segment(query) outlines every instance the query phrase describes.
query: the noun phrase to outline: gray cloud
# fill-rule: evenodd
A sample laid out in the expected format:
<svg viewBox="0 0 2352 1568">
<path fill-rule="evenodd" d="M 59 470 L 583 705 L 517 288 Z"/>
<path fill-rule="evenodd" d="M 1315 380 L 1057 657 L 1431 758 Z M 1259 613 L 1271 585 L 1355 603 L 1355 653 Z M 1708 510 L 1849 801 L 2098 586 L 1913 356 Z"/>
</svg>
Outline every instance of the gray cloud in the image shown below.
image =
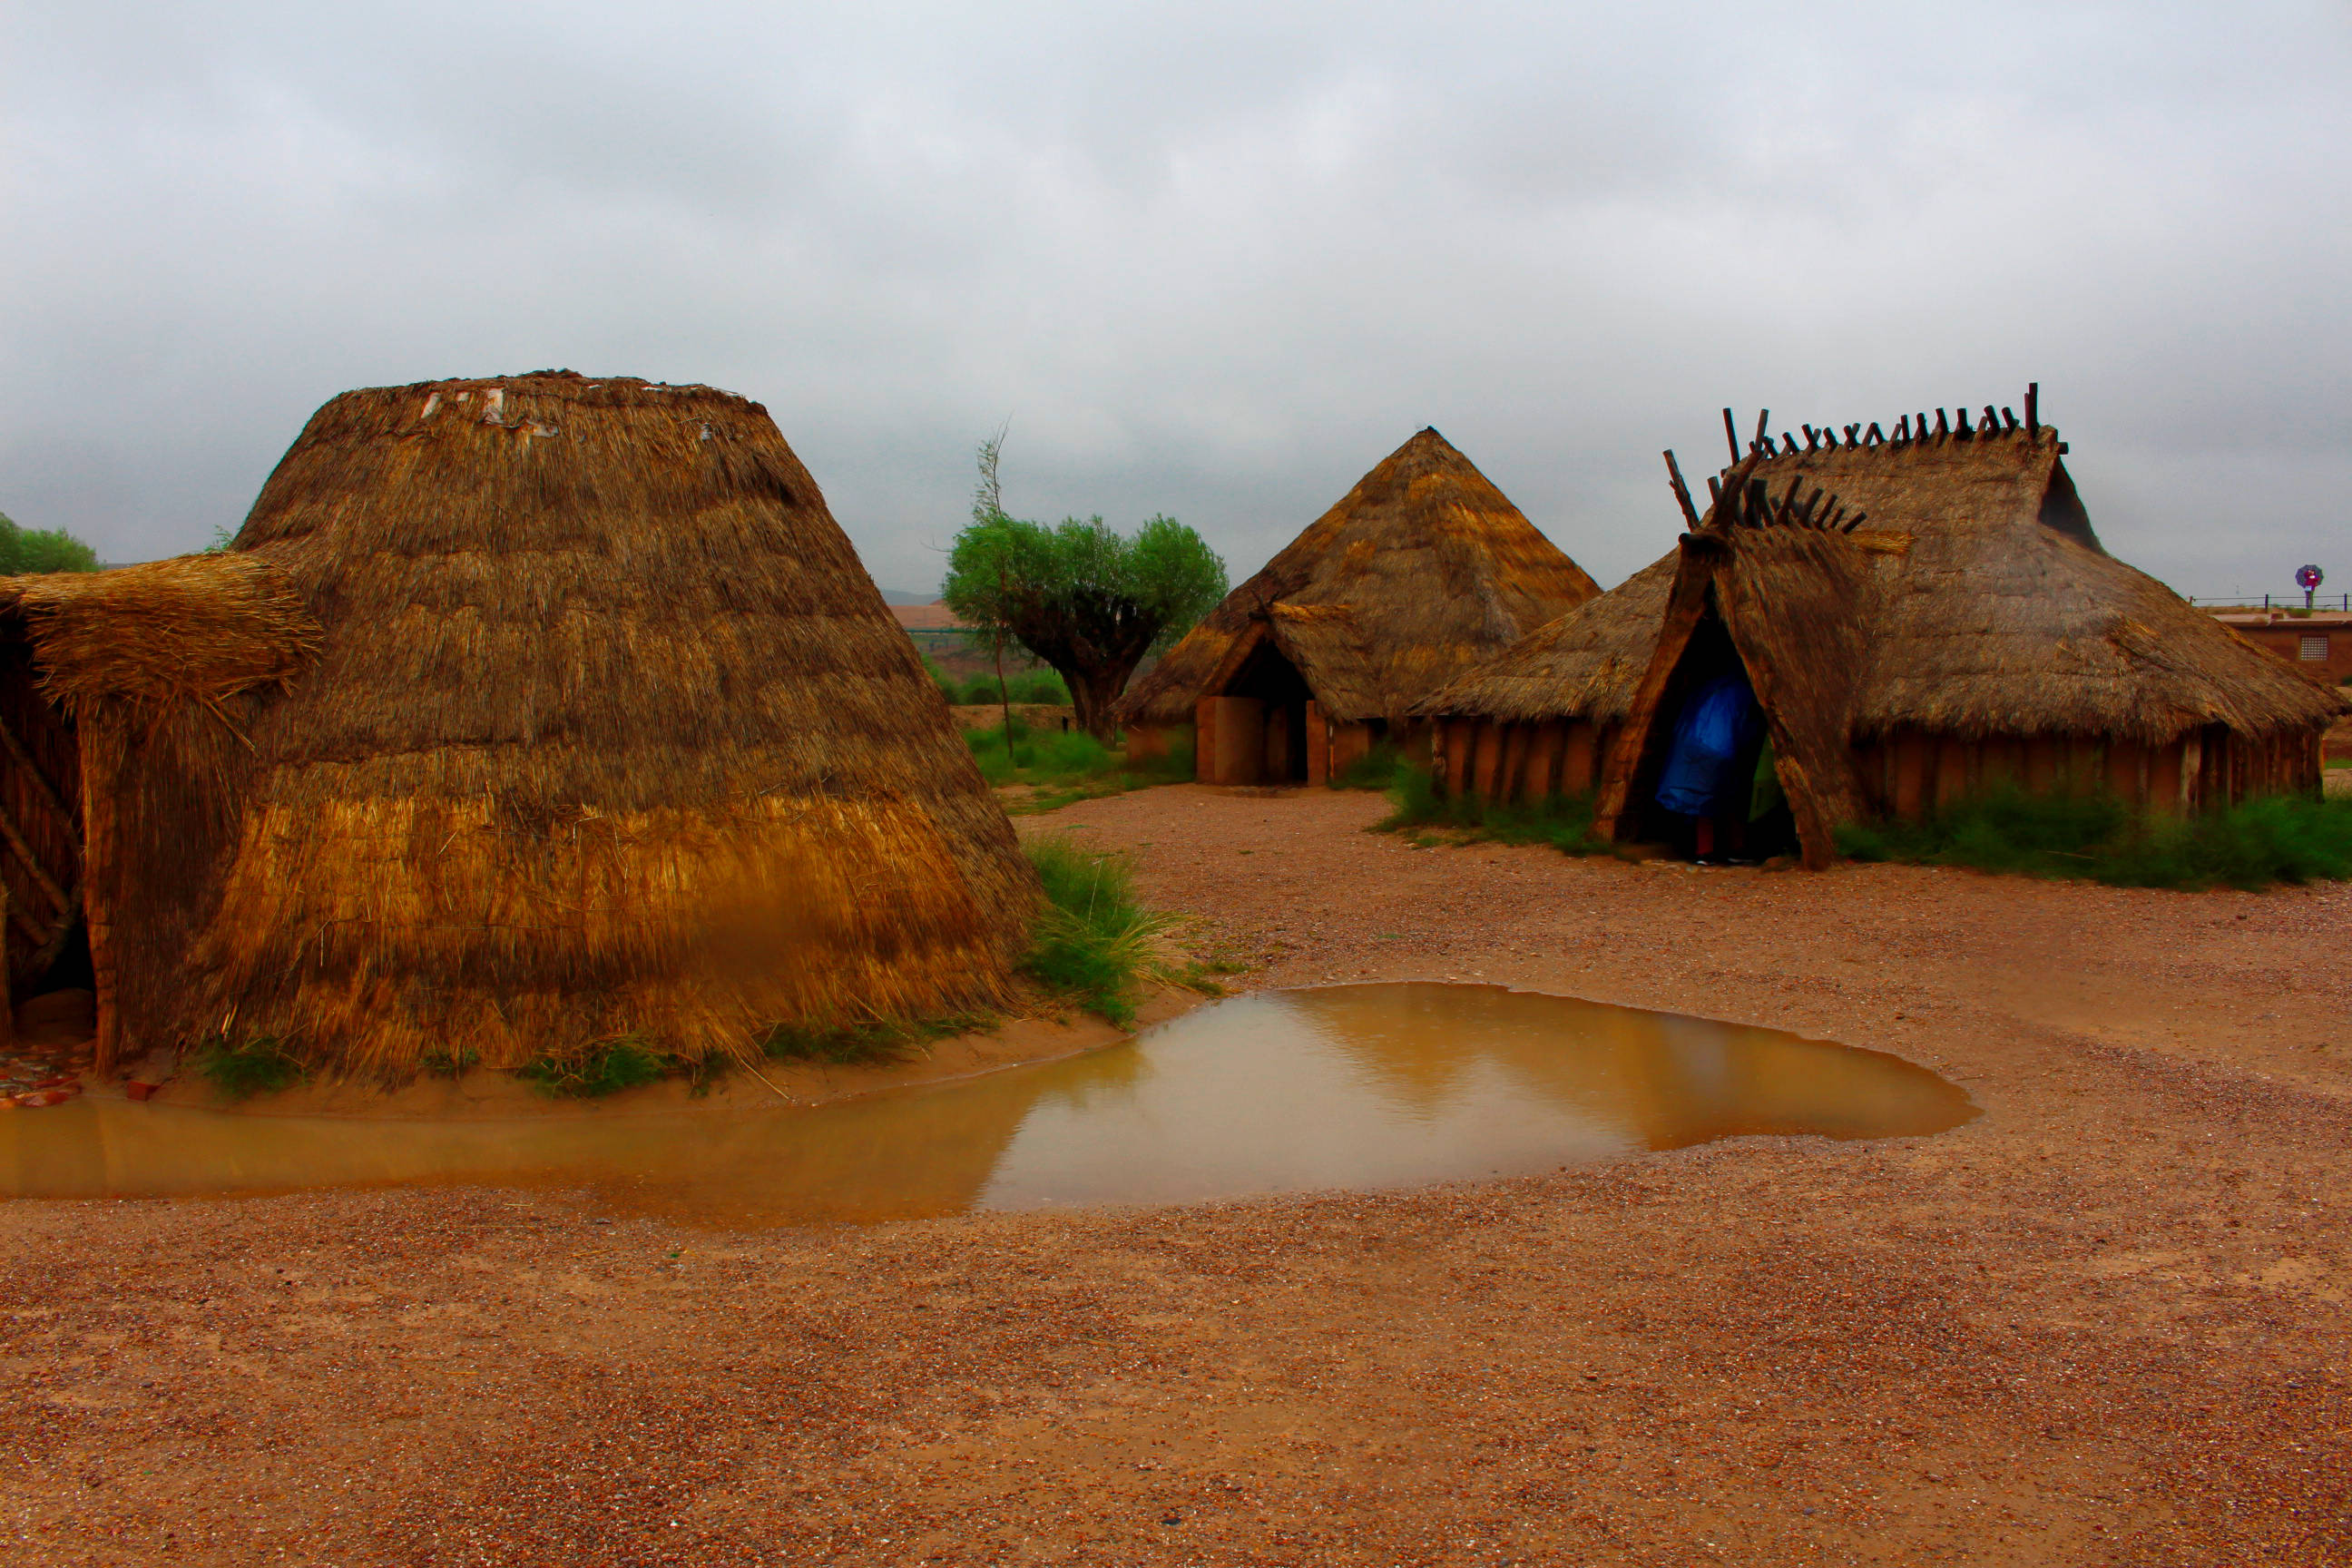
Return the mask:
<svg viewBox="0 0 2352 1568">
<path fill-rule="evenodd" d="M 1950 402 L 2012 402 L 2036 378 L 2110 547 L 2190 592 L 2272 587 L 2342 539 L 2352 193 L 2338 166 L 2352 118 L 2352 31 L 2342 5 L 1748 6 L 890 5 L 835 7 L 420 3 L 383 9 L 103 0 L 1 21 L 0 510 L 81 532 L 119 560 L 190 549 L 236 519 L 312 407 L 342 387 L 554 365 L 726 385 L 767 402 L 883 583 L 928 587 L 967 501 L 971 446 L 1009 415 L 1008 500 L 1033 514 L 1181 515 L 1248 571 L 1421 424 L 1435 423 L 1604 582 L 1656 555 L 1675 532 L 1656 452 L 1719 453 L 1719 405 L 1838 424 Z"/>
</svg>

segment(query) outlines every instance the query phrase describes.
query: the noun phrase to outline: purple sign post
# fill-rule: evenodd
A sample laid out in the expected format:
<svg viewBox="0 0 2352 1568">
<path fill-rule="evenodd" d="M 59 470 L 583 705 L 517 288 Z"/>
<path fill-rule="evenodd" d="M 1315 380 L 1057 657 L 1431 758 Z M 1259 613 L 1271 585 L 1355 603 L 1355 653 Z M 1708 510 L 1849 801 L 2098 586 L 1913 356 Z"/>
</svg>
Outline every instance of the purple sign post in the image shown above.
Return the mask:
<svg viewBox="0 0 2352 1568">
<path fill-rule="evenodd" d="M 2324 581 L 2324 574 L 2318 565 L 2306 563 L 2297 570 L 2294 581 L 2305 592 L 2307 612 L 2313 607 L 2315 593 Z"/>
</svg>

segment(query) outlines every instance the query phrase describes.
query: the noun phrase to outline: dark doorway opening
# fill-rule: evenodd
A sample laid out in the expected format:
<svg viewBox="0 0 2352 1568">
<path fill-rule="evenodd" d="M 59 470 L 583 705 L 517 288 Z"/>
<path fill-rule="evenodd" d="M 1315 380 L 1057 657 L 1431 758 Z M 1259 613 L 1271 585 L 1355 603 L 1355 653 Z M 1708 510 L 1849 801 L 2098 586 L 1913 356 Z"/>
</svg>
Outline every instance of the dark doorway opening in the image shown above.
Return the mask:
<svg viewBox="0 0 2352 1568">
<path fill-rule="evenodd" d="M 1688 858 L 1753 861 L 1792 851 L 1797 842 L 1792 816 L 1778 785 L 1777 775 L 1759 781 L 1759 763 L 1769 746 L 1769 727 L 1756 700 L 1744 663 L 1722 622 L 1710 606 L 1687 642 L 1656 710 L 1629 804 L 1641 840 L 1666 845 Z M 1728 757 L 1708 766 L 1706 741 L 1686 735 L 1686 726 L 1713 730 L 1719 737 L 1728 724 L 1731 737 Z M 1675 805 L 1660 799 L 1662 784 L 1677 797 Z M 1691 748 L 1678 762 L 1678 744 Z"/>
<path fill-rule="evenodd" d="M 90 988 L 91 968 L 81 909 L 82 830 L 79 747 L 71 721 L 39 690 L 30 642 L 0 627 L 0 885 L 6 896 L 5 950 L 10 998 L 16 1005 L 50 990 Z"/>
<path fill-rule="evenodd" d="M 1265 727 L 1262 783 L 1304 783 L 1307 776 L 1307 703 L 1314 699 L 1312 689 L 1297 669 L 1269 641 L 1262 641 L 1251 653 L 1220 695 L 1254 700 L 1262 704 Z"/>
</svg>

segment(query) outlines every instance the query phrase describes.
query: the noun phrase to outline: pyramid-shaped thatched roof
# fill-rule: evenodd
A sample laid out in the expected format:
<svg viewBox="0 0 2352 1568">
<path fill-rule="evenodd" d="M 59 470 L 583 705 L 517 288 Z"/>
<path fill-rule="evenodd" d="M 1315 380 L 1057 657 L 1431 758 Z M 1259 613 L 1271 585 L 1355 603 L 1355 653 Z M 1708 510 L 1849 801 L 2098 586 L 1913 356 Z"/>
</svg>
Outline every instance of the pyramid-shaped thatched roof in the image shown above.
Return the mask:
<svg viewBox="0 0 2352 1568">
<path fill-rule="evenodd" d="M 954 1011 L 1001 996 L 1034 897 L 1034 879 L 933 686 L 804 469 L 761 405 L 716 389 L 548 373 L 349 392 L 322 406 L 271 475 L 229 552 L 77 580 L 18 579 L 0 600 L 0 628 L 31 641 L 52 694 L 74 710 L 85 751 L 90 927 L 110 941 L 124 1050 L 226 1036 L 276 1037 L 326 1069 L 398 1075 L 439 1052 L 494 1068 L 621 1034 L 693 1058 L 751 1055 L 765 1026 L 801 1018 Z"/>
<path fill-rule="evenodd" d="M 2062 461 L 2065 447 L 2051 426 L 2005 428 L 1990 419 L 1921 438 L 1830 444 L 1752 459 L 1743 469 L 1778 502 L 1791 489 L 1825 492 L 1865 518 L 1846 538 L 1873 566 L 1870 592 L 1819 603 L 1817 613 L 1856 622 L 1860 662 L 1848 675 L 1853 739 L 1906 726 L 1967 737 L 2048 733 L 2109 734 L 2158 744 L 2206 723 L 2256 736 L 2321 722 L 2340 702 L 2146 575 L 2105 553 Z M 1676 553 L 1469 672 L 1421 704 L 1423 711 L 1521 721 L 1570 717 L 1613 722 L 1629 711 L 1678 568 Z M 1801 644 L 1806 626 L 1786 628 Z"/>
<path fill-rule="evenodd" d="M 1190 721 L 1198 698 L 1217 692 L 1254 648 L 1269 640 L 1307 681 L 1327 716 L 1339 721 L 1402 720 L 1414 702 L 1450 678 L 1600 592 L 1591 577 L 1531 524 L 1492 482 L 1433 428 L 1424 428 L 1373 468 L 1340 500 L 1209 614 L 1123 700 L 1118 711 L 1123 723 L 1162 724 Z"/>
</svg>

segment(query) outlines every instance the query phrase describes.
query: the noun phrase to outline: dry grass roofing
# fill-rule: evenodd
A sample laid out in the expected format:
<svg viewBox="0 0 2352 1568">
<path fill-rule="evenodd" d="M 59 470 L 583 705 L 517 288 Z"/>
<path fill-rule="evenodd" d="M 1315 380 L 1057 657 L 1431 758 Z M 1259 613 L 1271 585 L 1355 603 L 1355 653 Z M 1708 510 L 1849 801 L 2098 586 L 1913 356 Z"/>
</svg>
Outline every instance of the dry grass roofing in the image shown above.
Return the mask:
<svg viewBox="0 0 2352 1568">
<path fill-rule="evenodd" d="M 1806 446 L 1750 453 L 1741 460 L 1742 484 L 1761 484 L 1774 506 L 1822 492 L 1864 515 L 1859 527 L 1793 554 L 1765 542 L 1742 552 L 1757 591 L 1769 599 L 1790 659 L 1853 657 L 1853 668 L 1839 672 L 1842 734 L 1855 742 L 1904 726 L 1966 738 L 2066 734 L 2110 736 L 2158 746 L 2209 723 L 2256 740 L 2326 722 L 2339 701 L 2102 548 L 2062 461 L 2064 447 L 2053 426 L 2008 426 L 1989 408 L 1980 425 L 1961 421 L 1921 437 L 1906 416 L 1895 438 L 1807 430 Z M 1556 719 L 1624 720 L 1647 667 L 1683 552 L 1677 551 L 1483 664 L 1419 704 L 1419 712 L 1528 722 Z M 1851 595 L 1798 592 L 1792 574 L 1823 550 L 1859 563 Z"/>
<path fill-rule="evenodd" d="M 1207 616 L 1120 703 L 1117 712 L 1125 724 L 1173 724 L 1192 721 L 1198 699 L 1218 693 L 1259 644 L 1269 640 L 1307 682 L 1327 718 L 1342 722 L 1402 719 L 1412 704 L 1443 682 L 1599 592 L 1591 578 L 1535 528 L 1470 461 L 1433 429 L 1422 430 L 1370 472 L 1340 500 Z"/>
<path fill-rule="evenodd" d="M 0 626 L 33 645 L 45 690 L 71 715 L 79 740 L 85 899 L 115 1057 L 210 1036 L 277 1037 L 320 1066 L 396 1078 L 441 1053 L 512 1067 L 541 1051 L 631 1033 L 690 1057 L 749 1055 L 764 1026 L 783 1020 L 948 1012 L 1000 999 L 1035 894 L 1034 881 L 933 686 L 804 469 L 760 405 L 711 388 L 543 374 L 350 392 L 322 406 L 271 475 L 230 552 L 86 577 L 9 580 Z"/>
</svg>

